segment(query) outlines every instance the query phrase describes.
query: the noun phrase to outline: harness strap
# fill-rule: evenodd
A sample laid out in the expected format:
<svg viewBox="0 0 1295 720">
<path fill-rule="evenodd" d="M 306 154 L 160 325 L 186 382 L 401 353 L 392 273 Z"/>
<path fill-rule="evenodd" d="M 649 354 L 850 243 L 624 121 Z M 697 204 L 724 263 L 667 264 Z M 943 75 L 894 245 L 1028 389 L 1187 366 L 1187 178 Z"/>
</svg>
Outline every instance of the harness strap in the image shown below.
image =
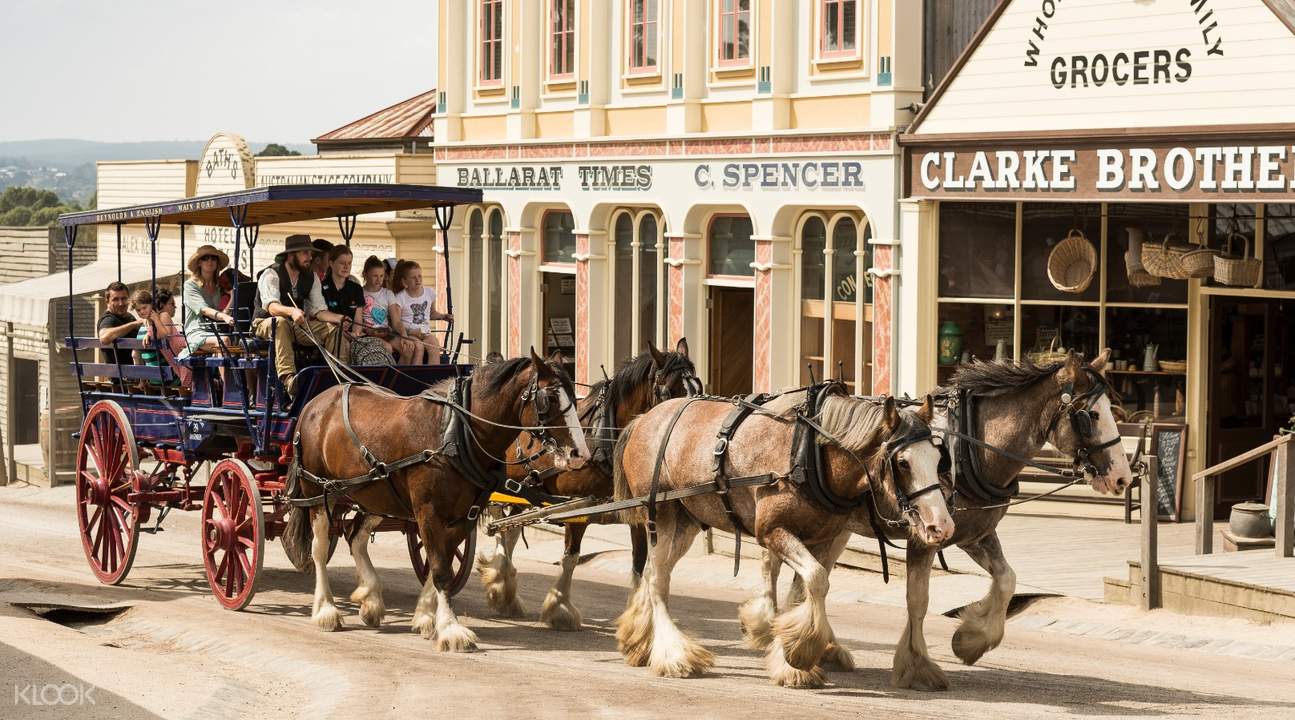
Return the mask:
<svg viewBox="0 0 1295 720">
<path fill-rule="evenodd" d="M 730 486 L 724 467 L 730 442 L 738 427 L 755 409 L 767 402 L 768 395 L 754 393 L 747 396 L 726 416 L 717 433 L 717 442 L 713 453 L 712 468 L 716 493 L 719 497 L 726 515 L 733 528 L 735 544 L 734 555 L 734 577 L 738 574 L 740 567 L 740 550 L 742 535 L 746 529 L 735 511 L 729 494 Z"/>
<path fill-rule="evenodd" d="M 558 512 L 544 512 L 550 508 L 540 508 L 515 517 L 521 518 L 535 512 L 535 520 L 545 520 L 554 522 L 648 506 L 652 502 L 666 502 L 716 492 L 717 487 L 714 480 L 685 488 L 658 492 L 654 499 L 651 495 L 604 503 L 593 506 L 586 506 Z M 728 479 L 727 483 L 730 489 L 734 488 L 757 487 L 771 485 L 789 478 L 786 474 L 763 473 L 763 474 Z"/>
<path fill-rule="evenodd" d="M 990 503 L 1008 500 L 1019 492 L 1019 481 L 1015 476 L 1008 485 L 1002 487 L 986 483 L 982 478 L 979 468 L 979 454 L 974 452 L 968 443 L 958 443 L 957 451 L 959 468 L 955 482 L 955 492 L 965 495 L 969 494 L 973 500 Z M 954 433 L 957 438 L 985 447 L 989 446 L 975 438 L 974 397 L 967 389 L 960 389 L 958 397 L 958 405 L 955 422 L 949 424 L 959 427 Z M 956 480 L 964 481 L 959 484 Z"/>
<path fill-rule="evenodd" d="M 665 455 L 673 430 L 683 413 L 693 402 L 706 398 L 700 396 L 691 398 L 683 402 L 672 417 L 659 444 L 657 456 L 646 504 L 647 526 L 651 546 L 655 546 L 657 540 L 656 519 L 656 505 L 658 498 L 660 475 L 665 463 Z"/>
</svg>

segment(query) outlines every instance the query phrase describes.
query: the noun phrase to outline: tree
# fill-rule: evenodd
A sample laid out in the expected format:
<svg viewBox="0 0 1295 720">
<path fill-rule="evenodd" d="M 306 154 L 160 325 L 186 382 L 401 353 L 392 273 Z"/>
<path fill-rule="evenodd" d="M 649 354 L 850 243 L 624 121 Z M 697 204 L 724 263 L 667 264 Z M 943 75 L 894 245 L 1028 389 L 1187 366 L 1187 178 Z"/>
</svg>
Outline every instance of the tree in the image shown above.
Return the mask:
<svg viewBox="0 0 1295 720">
<path fill-rule="evenodd" d="M 23 206 L 12 208 L 0 215 L 0 226 L 28 226 L 32 216 L 32 212 L 30 208 Z"/>
<path fill-rule="evenodd" d="M 290 150 L 283 145 L 278 143 L 269 143 L 261 152 L 256 154 L 259 157 L 289 156 L 301 156 L 300 152 L 294 150 Z"/>
<path fill-rule="evenodd" d="M 60 214 L 77 211 L 81 209 L 76 203 L 63 203 L 53 191 L 21 186 L 11 186 L 0 193 L 0 226 L 39 226 L 52 224 Z"/>
</svg>

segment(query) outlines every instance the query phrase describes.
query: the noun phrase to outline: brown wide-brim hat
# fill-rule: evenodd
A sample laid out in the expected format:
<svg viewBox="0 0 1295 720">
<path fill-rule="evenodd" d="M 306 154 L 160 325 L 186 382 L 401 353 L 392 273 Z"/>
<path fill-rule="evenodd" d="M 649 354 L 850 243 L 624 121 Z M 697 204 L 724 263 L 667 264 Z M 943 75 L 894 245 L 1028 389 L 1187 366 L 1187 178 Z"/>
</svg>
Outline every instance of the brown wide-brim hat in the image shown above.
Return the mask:
<svg viewBox="0 0 1295 720">
<path fill-rule="evenodd" d="M 313 245 L 311 236 L 303 234 L 295 234 L 285 237 L 284 249 L 275 256 L 276 263 L 282 263 L 289 254 L 300 251 L 307 250 L 317 254 L 321 252 L 318 248 Z"/>
<path fill-rule="evenodd" d="M 190 272 L 196 274 L 199 272 L 198 267 L 200 259 L 208 255 L 213 255 L 217 257 L 218 261 L 217 274 L 229 266 L 229 256 L 224 252 L 211 245 L 207 244 L 197 248 L 190 257 L 187 262 L 187 267 Z"/>
</svg>

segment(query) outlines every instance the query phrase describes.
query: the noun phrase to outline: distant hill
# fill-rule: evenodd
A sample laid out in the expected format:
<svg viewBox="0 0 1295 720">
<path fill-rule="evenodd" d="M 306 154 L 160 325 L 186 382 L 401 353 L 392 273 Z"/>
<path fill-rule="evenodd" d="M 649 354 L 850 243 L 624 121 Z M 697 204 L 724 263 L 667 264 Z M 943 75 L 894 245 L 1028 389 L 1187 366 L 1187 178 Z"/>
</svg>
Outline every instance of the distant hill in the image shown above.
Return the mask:
<svg viewBox="0 0 1295 720">
<path fill-rule="evenodd" d="M 0 141 L 0 190 L 10 186 L 27 186 L 54 191 L 65 201 L 87 203 L 95 191 L 96 176 L 94 162 L 101 161 L 171 159 L 198 159 L 207 141 L 155 141 L 114 143 L 69 139 L 49 139 L 25 141 Z M 314 145 L 300 143 L 282 143 L 287 149 L 313 155 Z M 270 142 L 248 142 L 253 153 L 260 152 Z"/>
</svg>

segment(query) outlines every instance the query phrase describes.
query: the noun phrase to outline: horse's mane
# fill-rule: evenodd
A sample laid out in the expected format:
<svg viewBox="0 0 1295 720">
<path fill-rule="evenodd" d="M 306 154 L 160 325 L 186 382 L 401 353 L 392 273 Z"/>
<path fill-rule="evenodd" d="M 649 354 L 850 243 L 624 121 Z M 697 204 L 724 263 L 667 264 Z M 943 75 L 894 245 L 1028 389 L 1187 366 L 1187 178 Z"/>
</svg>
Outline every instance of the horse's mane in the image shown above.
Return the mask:
<svg viewBox="0 0 1295 720">
<path fill-rule="evenodd" d="M 992 362 L 977 360 L 960 366 L 952 376 L 950 388 L 956 390 L 967 390 L 980 397 L 990 397 L 1008 395 L 1027 390 L 1043 380 L 1052 376 L 1064 366 L 1065 362 L 1056 362 L 1038 365 L 1027 359 L 1024 363 L 998 361 Z"/>
<path fill-rule="evenodd" d="M 856 398 L 840 394 L 829 394 L 822 400 L 819 421 L 824 430 L 831 435 L 842 448 L 852 451 L 864 451 L 879 447 L 883 441 L 885 408 L 885 403 L 870 399 Z M 927 430 L 924 423 L 911 412 L 899 412 L 900 426 L 895 430 L 895 435 L 904 436 Z M 826 444 L 834 441 L 820 434 L 819 444 Z"/>
</svg>

